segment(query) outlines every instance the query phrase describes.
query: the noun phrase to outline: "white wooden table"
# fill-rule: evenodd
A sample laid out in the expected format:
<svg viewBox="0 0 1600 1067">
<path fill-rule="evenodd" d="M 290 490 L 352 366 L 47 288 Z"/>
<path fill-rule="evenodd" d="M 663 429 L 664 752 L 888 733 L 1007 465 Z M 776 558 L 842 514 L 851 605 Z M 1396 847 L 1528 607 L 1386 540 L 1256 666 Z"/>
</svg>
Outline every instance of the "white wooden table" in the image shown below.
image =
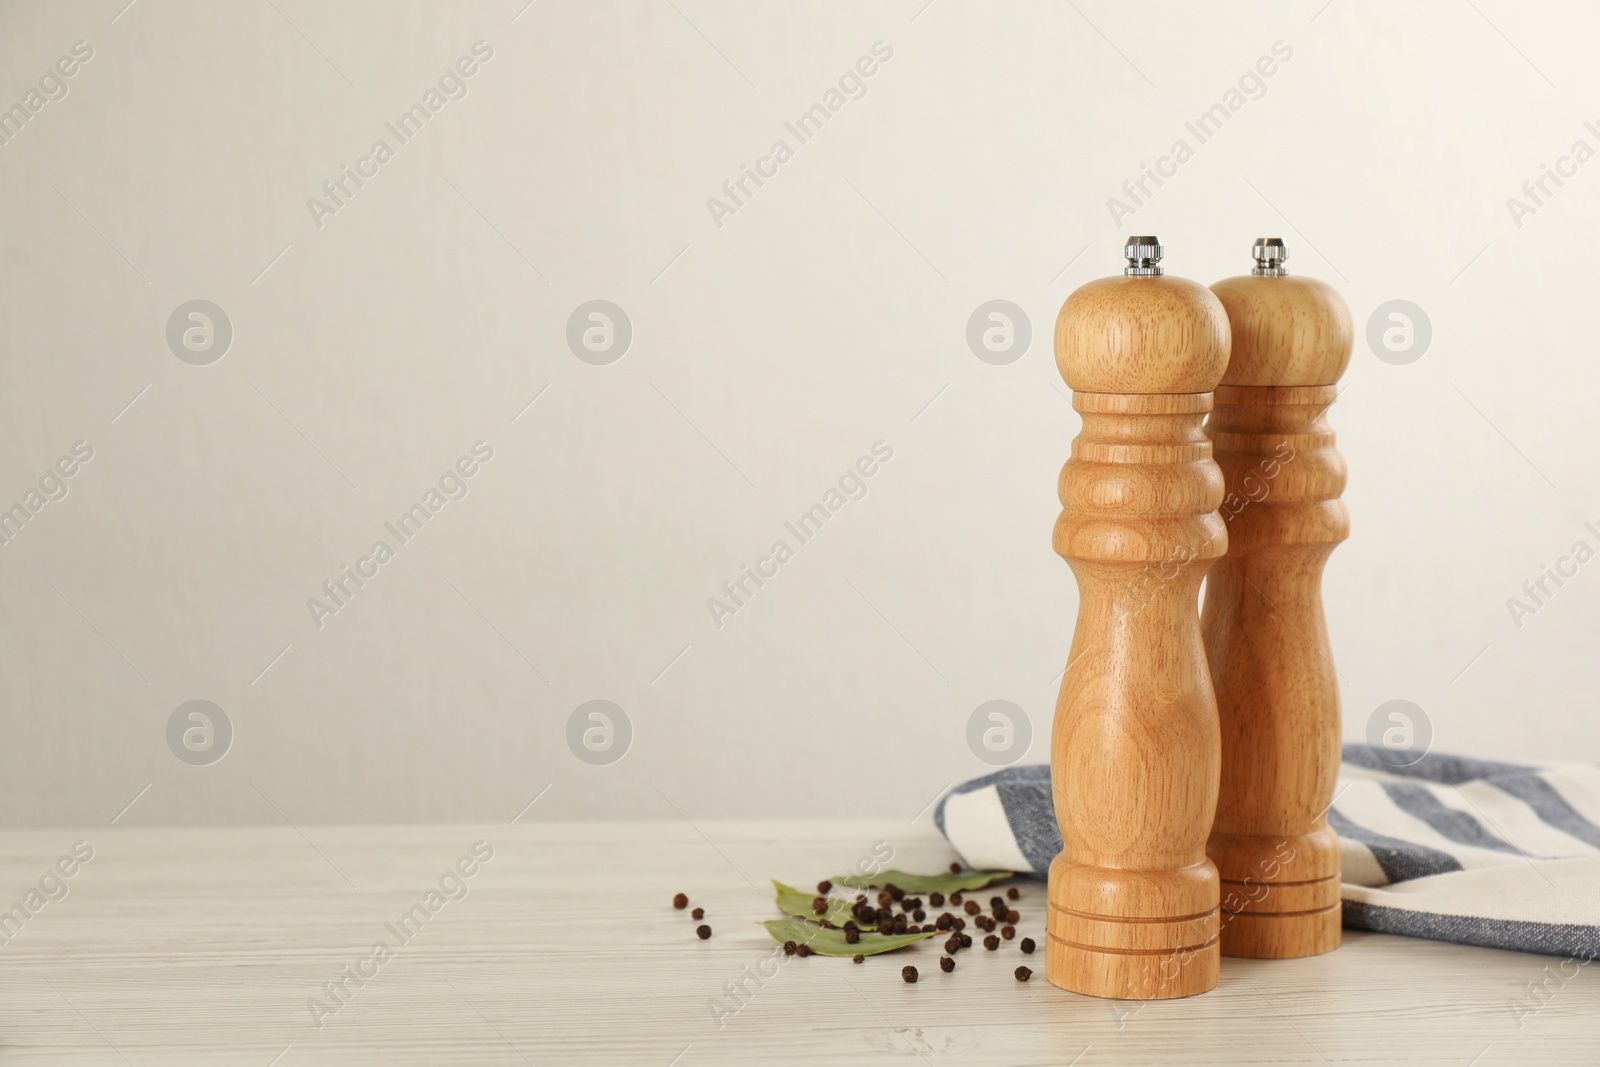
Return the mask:
<svg viewBox="0 0 1600 1067">
<path fill-rule="evenodd" d="M 43 904 L 0 953 L 0 1063 L 305 1065 L 310 1064 L 608 1063 L 638 1065 L 899 1062 L 969 1064 L 1260 1063 L 1600 1064 L 1600 964 L 1563 976 L 1557 959 L 1349 932 L 1343 949 L 1322 958 L 1287 962 L 1225 961 L 1219 989 L 1195 999 L 1139 1005 L 1091 999 L 1011 977 L 1022 957 L 1014 941 L 998 952 L 962 951 L 955 974 L 939 972 L 937 941 L 854 965 L 844 958 L 789 959 L 716 1024 L 711 1006 L 745 970 L 772 972 L 773 944 L 756 922 L 773 916 L 769 877 L 807 887 L 888 843 L 902 869 L 937 871 L 952 857 L 925 817 L 920 822 L 543 824 L 431 827 L 34 831 L 0 833 L 0 909 L 20 899 L 80 839 L 95 855 L 66 880 L 67 896 Z M 466 896 L 427 912 L 427 893 L 464 856 Z M 1024 883 L 1021 932 L 1042 940 L 1042 885 Z M 420 903 L 417 931 L 387 959 L 374 960 L 374 944 L 401 942 L 387 926 Z M 696 940 L 689 915 L 670 906 L 679 890 L 707 909 L 713 939 Z M 336 1001 L 324 984 L 361 971 L 370 975 Z M 910 961 L 923 973 L 918 985 L 903 984 L 899 969 Z M 474 866 L 473 842 L 488 841 L 494 858 Z M 337 1010 L 314 1018 L 312 997 Z"/>
</svg>

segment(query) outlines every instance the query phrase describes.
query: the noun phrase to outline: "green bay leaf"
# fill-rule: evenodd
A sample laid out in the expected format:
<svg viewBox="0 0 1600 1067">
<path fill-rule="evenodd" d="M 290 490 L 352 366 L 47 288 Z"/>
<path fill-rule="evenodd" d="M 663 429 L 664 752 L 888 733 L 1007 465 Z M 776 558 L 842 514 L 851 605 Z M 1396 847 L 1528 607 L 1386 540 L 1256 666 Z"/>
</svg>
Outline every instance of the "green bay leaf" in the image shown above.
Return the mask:
<svg viewBox="0 0 1600 1067">
<path fill-rule="evenodd" d="M 779 909 L 787 914 L 816 922 L 824 920 L 842 928 L 846 921 L 854 921 L 862 931 L 876 929 L 876 922 L 857 920 L 851 910 L 853 902 L 829 897 L 827 909 L 823 914 L 813 913 L 812 906 L 815 894 L 805 892 L 772 879 L 776 892 L 776 904 Z"/>
<path fill-rule="evenodd" d="M 827 956 L 850 957 L 857 955 L 872 955 L 895 950 L 936 935 L 934 931 L 912 934 L 890 935 L 863 932 L 856 943 L 848 943 L 844 931 L 824 928 L 801 919 L 772 919 L 761 923 L 777 943 L 791 941 L 809 946 L 814 953 Z"/>
<path fill-rule="evenodd" d="M 1004 871 L 973 871 L 957 874 L 943 873 L 931 875 L 914 874 L 896 870 L 888 870 L 874 875 L 858 876 L 854 875 L 837 877 L 831 880 L 836 884 L 853 887 L 880 887 L 891 884 L 911 894 L 923 894 L 937 892 L 947 894 L 980 889 L 994 882 L 1012 877 L 1014 872 Z"/>
</svg>

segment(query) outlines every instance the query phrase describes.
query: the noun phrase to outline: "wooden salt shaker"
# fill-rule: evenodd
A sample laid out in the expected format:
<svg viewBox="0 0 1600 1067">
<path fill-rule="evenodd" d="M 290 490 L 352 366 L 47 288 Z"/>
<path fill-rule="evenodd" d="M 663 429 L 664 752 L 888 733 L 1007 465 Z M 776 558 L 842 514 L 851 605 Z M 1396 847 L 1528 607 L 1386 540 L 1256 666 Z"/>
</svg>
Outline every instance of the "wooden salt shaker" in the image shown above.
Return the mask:
<svg viewBox="0 0 1600 1067">
<path fill-rule="evenodd" d="M 1071 565 L 1081 593 L 1076 628 L 1055 714 L 1052 748 L 1053 797 L 1065 847 L 1049 869 L 1046 968 L 1049 981 L 1075 992 L 1121 999 L 1164 999 L 1203 993 L 1218 982 L 1219 878 L 1205 850 L 1217 796 L 1220 754 L 1216 704 L 1201 642 L 1197 603 L 1202 577 L 1227 548 L 1228 534 L 1217 510 L 1223 499 L 1223 479 L 1201 425 L 1229 359 L 1229 323 L 1218 298 L 1198 283 L 1163 275 L 1158 238 L 1129 238 L 1125 274 L 1088 283 L 1069 296 L 1056 322 L 1056 361 L 1084 421 L 1057 486 L 1064 509 L 1054 529 L 1054 547 Z"/>
<path fill-rule="evenodd" d="M 1223 879 L 1221 945 L 1224 956 L 1288 958 L 1326 953 L 1341 944 L 1340 841 L 1326 822 L 1340 765 L 1340 699 L 1322 608 L 1321 576 L 1330 553 L 1348 534 L 1348 515 L 1341 496 L 1347 475 L 1325 415 L 1352 353 L 1352 324 L 1347 304 L 1328 284 L 1287 274 L 1282 240 L 1257 240 L 1254 272 L 1212 286 L 1230 320 L 1233 354 L 1206 425 L 1228 488 L 1221 512 L 1228 527 L 1229 552 L 1211 569 L 1201 621 L 1220 714 L 1222 753 L 1220 795 L 1208 850 Z"/>
</svg>

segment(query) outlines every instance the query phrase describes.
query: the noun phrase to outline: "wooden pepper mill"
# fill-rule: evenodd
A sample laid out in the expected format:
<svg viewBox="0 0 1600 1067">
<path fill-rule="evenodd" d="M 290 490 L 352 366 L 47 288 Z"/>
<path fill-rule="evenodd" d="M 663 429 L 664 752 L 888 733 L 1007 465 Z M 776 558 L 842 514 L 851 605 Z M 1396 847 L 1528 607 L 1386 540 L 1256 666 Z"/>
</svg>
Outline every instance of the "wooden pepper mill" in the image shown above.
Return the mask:
<svg viewBox="0 0 1600 1067">
<path fill-rule="evenodd" d="M 1049 869 L 1046 972 L 1052 983 L 1075 992 L 1121 999 L 1160 999 L 1193 995 L 1213 988 L 1218 980 L 1219 878 L 1204 850 L 1217 799 L 1220 755 L 1217 710 L 1201 642 L 1197 594 L 1208 567 L 1227 549 L 1227 529 L 1218 514 L 1224 483 L 1201 423 L 1230 356 L 1228 320 L 1217 298 L 1198 283 L 1163 275 L 1159 239 L 1134 236 L 1126 246 L 1126 274 L 1089 283 L 1070 294 L 1056 322 L 1055 357 L 1083 423 L 1057 485 L 1063 511 L 1054 528 L 1054 549 L 1071 564 L 1080 592 L 1080 608 L 1055 715 L 1052 748 L 1053 797 L 1065 847 Z"/>
<path fill-rule="evenodd" d="M 1352 325 L 1348 307 L 1338 293 L 1320 281 L 1287 275 L 1283 242 L 1272 237 L 1255 242 L 1253 274 L 1226 279 L 1211 287 L 1228 313 L 1233 352 L 1207 425 L 1228 489 L 1222 509 L 1230 547 L 1207 581 L 1202 626 L 1219 709 L 1223 757 L 1219 799 L 1208 851 L 1223 878 L 1221 943 L 1224 956 L 1291 958 L 1325 953 L 1339 946 L 1341 935 L 1339 838 L 1326 823 L 1340 764 L 1340 705 L 1322 606 L 1321 579 L 1325 561 L 1348 533 L 1348 513 L 1340 498 L 1347 475 L 1325 415 L 1352 353 Z"/>
</svg>

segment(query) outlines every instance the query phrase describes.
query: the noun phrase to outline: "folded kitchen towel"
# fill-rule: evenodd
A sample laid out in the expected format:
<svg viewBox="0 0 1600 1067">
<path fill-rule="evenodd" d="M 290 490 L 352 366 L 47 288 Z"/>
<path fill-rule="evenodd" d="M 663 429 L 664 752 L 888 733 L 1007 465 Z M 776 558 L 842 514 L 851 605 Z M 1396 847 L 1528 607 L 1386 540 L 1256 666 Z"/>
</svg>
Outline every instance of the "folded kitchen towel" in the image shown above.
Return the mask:
<svg viewBox="0 0 1600 1067">
<path fill-rule="evenodd" d="M 1340 779 L 1328 820 L 1342 840 L 1343 925 L 1352 928 L 1590 960 L 1600 957 L 1600 767 L 1580 764 L 1523 765 L 1430 753 L 1408 766 L 1397 766 L 1394 753 L 1362 744 L 1345 745 Z M 970 866 L 1043 874 L 1063 846 L 1053 806 L 1048 765 L 1011 767 L 957 786 L 939 802 L 935 815 L 940 830 Z"/>
</svg>

